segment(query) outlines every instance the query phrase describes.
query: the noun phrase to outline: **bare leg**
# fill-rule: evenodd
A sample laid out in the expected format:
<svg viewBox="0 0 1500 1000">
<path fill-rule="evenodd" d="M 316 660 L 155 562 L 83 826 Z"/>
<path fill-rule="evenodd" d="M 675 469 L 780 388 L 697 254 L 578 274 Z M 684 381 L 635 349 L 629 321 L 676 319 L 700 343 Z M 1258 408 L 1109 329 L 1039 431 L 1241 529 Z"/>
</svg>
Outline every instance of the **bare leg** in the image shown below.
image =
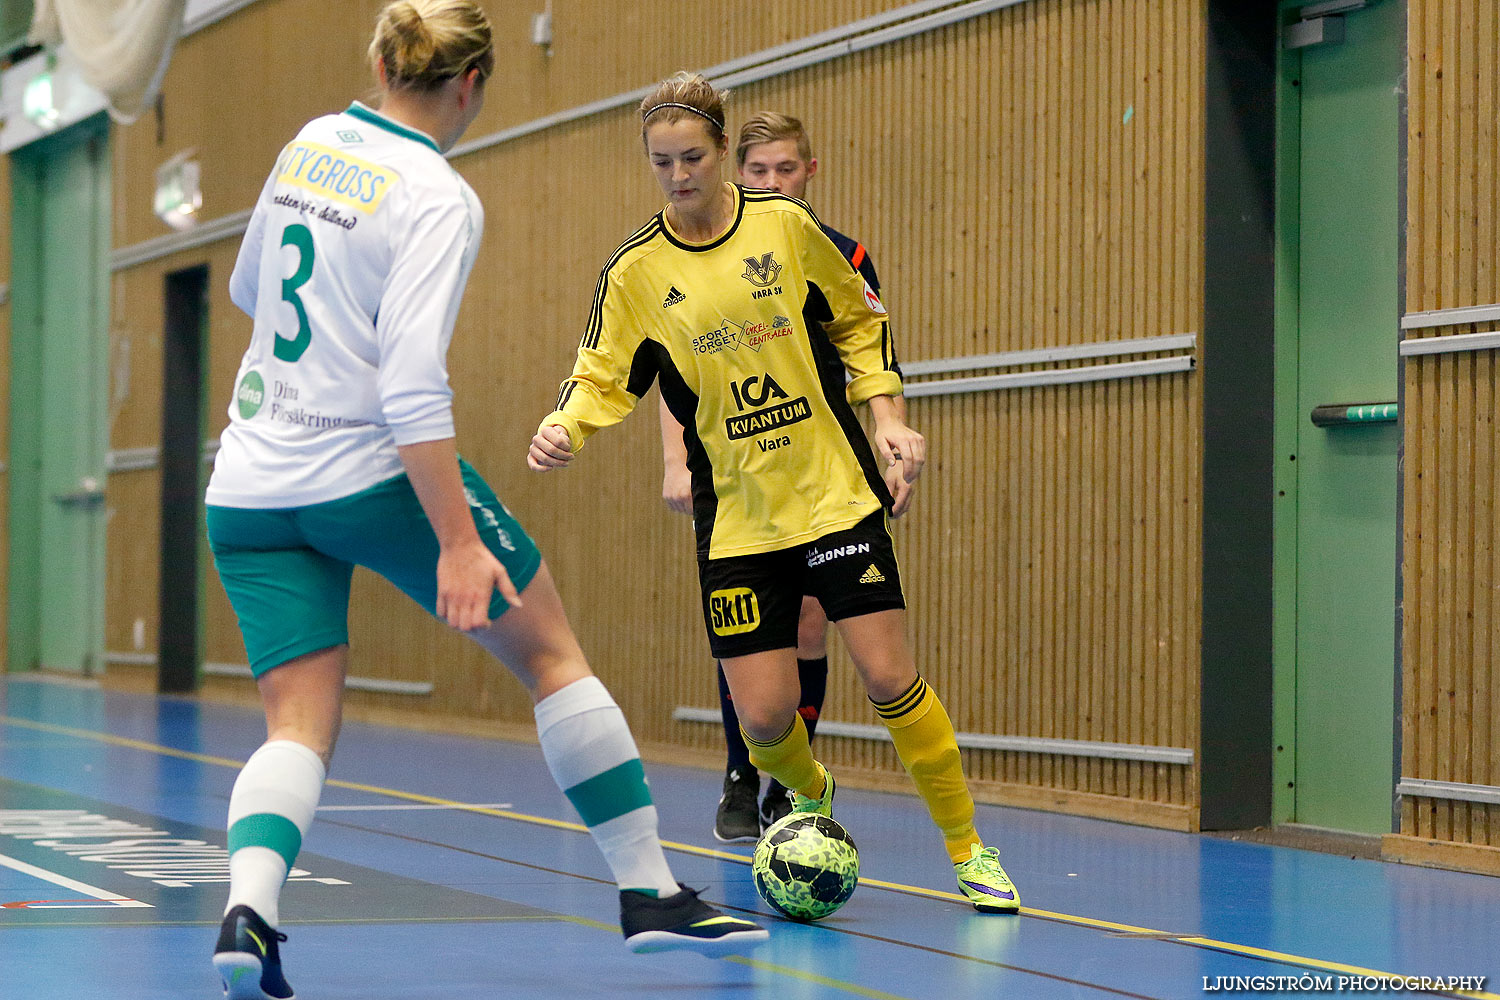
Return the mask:
<svg viewBox="0 0 1500 1000">
<path fill-rule="evenodd" d="M 841 620 L 836 624 L 871 699 L 878 703 L 888 702 L 903 693 L 917 679 L 917 670 L 905 636 L 905 612 L 898 608 Z"/>
<path fill-rule="evenodd" d="M 813 660 L 827 657 L 827 628 L 829 623 L 820 602 L 814 597 L 804 596 L 799 617 L 796 655 L 799 660 Z"/>
<path fill-rule="evenodd" d="M 525 685 L 535 704 L 576 681 L 592 676 L 592 672 L 571 628 L 548 566 L 544 562 L 524 593 L 524 605 L 510 609 L 484 629 L 469 633 L 470 637 L 502 662 Z"/>
<path fill-rule="evenodd" d="M 824 772 L 812 755 L 805 725 L 797 710 L 800 699 L 800 686 L 794 648 L 787 648 L 726 659 L 722 663 L 733 695 L 753 764 L 785 786 L 811 798 L 821 798 L 825 789 Z"/>
<path fill-rule="evenodd" d="M 257 680 L 267 719 L 268 741 L 289 740 L 307 747 L 320 757 L 325 767 L 329 766 L 340 730 L 342 718 L 342 700 L 349 649 L 347 645 L 337 645 L 298 657 L 273 668 Z"/>
<path fill-rule="evenodd" d="M 794 650 L 788 648 L 723 659 L 722 663 L 744 732 L 759 742 L 775 739 L 786 729 L 797 710 L 800 692 Z"/>
</svg>

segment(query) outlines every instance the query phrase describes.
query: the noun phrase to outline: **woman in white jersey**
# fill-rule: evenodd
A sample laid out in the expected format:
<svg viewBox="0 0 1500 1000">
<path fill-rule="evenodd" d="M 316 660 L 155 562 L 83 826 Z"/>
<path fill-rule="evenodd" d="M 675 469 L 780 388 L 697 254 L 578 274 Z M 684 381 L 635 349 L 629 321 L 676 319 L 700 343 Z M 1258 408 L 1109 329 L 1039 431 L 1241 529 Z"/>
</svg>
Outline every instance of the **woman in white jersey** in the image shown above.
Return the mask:
<svg viewBox="0 0 1500 1000">
<path fill-rule="evenodd" d="M 489 22 L 473 0 L 397 0 L 381 12 L 369 54 L 383 96 L 378 111 L 359 103 L 308 123 L 282 151 L 253 212 L 231 281 L 232 300 L 255 320 L 207 495 L 209 536 L 218 572 L 235 609 L 264 704 L 269 738 L 249 759 L 234 786 L 229 806 L 230 893 L 214 959 L 231 999 L 292 997 L 280 968 L 278 896 L 314 814 L 337 736 L 348 651 L 347 610 L 352 567 L 367 565 L 504 662 L 533 695 L 542 749 L 554 776 L 583 818 L 619 882 L 623 931 L 632 951 L 685 948 L 713 954 L 742 950 L 767 936 L 756 924 L 721 915 L 672 878 L 657 835 L 657 820 L 633 740 L 621 713 L 582 657 L 544 562 L 522 528 L 456 451 L 445 355 L 484 223 L 478 199 L 442 155 L 475 119 L 494 63 Z"/>
</svg>

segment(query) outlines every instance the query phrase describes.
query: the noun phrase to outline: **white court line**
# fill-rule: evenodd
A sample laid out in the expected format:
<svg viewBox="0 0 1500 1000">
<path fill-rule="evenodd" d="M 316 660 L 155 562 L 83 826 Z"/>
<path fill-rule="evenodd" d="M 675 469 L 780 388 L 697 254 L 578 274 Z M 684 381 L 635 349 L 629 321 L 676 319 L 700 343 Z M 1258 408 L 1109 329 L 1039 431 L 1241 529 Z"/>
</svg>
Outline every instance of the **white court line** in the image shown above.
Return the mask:
<svg viewBox="0 0 1500 1000">
<path fill-rule="evenodd" d="M 369 804 L 347 805 L 319 805 L 316 811 L 409 811 L 442 810 L 493 809 L 511 809 L 513 803 L 476 804 L 452 803 L 454 804 Z"/>
<path fill-rule="evenodd" d="M 0 865 L 103 901 L 107 906 L 131 908 L 154 908 L 151 904 L 118 895 L 4 855 L 0 855 Z M 100 904 L 80 904 L 57 901 L 47 904 L 40 903 L 26 907 L 32 909 L 55 908 L 87 908 Z"/>
</svg>

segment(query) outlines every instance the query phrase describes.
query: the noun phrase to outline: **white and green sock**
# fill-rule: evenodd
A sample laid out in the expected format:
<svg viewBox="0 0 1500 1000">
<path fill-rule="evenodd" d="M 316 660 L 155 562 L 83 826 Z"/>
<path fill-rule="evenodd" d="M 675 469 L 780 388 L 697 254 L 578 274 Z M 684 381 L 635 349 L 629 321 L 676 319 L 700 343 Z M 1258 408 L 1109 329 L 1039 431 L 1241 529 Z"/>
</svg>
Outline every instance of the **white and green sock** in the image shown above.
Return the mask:
<svg viewBox="0 0 1500 1000">
<path fill-rule="evenodd" d="M 639 890 L 665 897 L 679 892 L 658 837 L 658 819 L 636 746 L 622 712 L 598 678 L 590 676 L 562 688 L 536 704 L 535 713 L 541 746 L 550 771 L 587 826 L 621 889 Z"/>
<path fill-rule="evenodd" d="M 233 786 L 228 813 L 228 836 L 230 891 L 225 912 L 237 905 L 249 905 L 273 928 L 279 925 L 279 894 L 300 848 L 302 839 L 311 824 L 327 772 L 321 759 L 312 749 L 291 740 L 277 740 L 266 743 L 251 756 Z"/>
</svg>

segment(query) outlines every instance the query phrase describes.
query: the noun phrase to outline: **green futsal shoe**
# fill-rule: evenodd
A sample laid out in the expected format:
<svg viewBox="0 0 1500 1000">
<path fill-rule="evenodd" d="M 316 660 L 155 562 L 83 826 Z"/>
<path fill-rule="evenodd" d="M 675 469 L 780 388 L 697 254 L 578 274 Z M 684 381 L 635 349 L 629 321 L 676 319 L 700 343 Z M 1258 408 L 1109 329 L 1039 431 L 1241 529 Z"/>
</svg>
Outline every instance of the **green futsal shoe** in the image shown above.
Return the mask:
<svg viewBox="0 0 1500 1000">
<path fill-rule="evenodd" d="M 792 813 L 811 813 L 832 818 L 832 803 L 835 792 L 835 783 L 833 775 L 819 762 L 818 767 L 825 779 L 825 787 L 822 795 L 816 799 L 794 791 L 792 809 Z"/>
<path fill-rule="evenodd" d="M 979 912 L 1017 913 L 1020 908 L 1018 892 L 999 863 L 999 851 L 994 847 L 985 848 L 973 845 L 969 859 L 953 865 L 961 890 Z"/>
</svg>

